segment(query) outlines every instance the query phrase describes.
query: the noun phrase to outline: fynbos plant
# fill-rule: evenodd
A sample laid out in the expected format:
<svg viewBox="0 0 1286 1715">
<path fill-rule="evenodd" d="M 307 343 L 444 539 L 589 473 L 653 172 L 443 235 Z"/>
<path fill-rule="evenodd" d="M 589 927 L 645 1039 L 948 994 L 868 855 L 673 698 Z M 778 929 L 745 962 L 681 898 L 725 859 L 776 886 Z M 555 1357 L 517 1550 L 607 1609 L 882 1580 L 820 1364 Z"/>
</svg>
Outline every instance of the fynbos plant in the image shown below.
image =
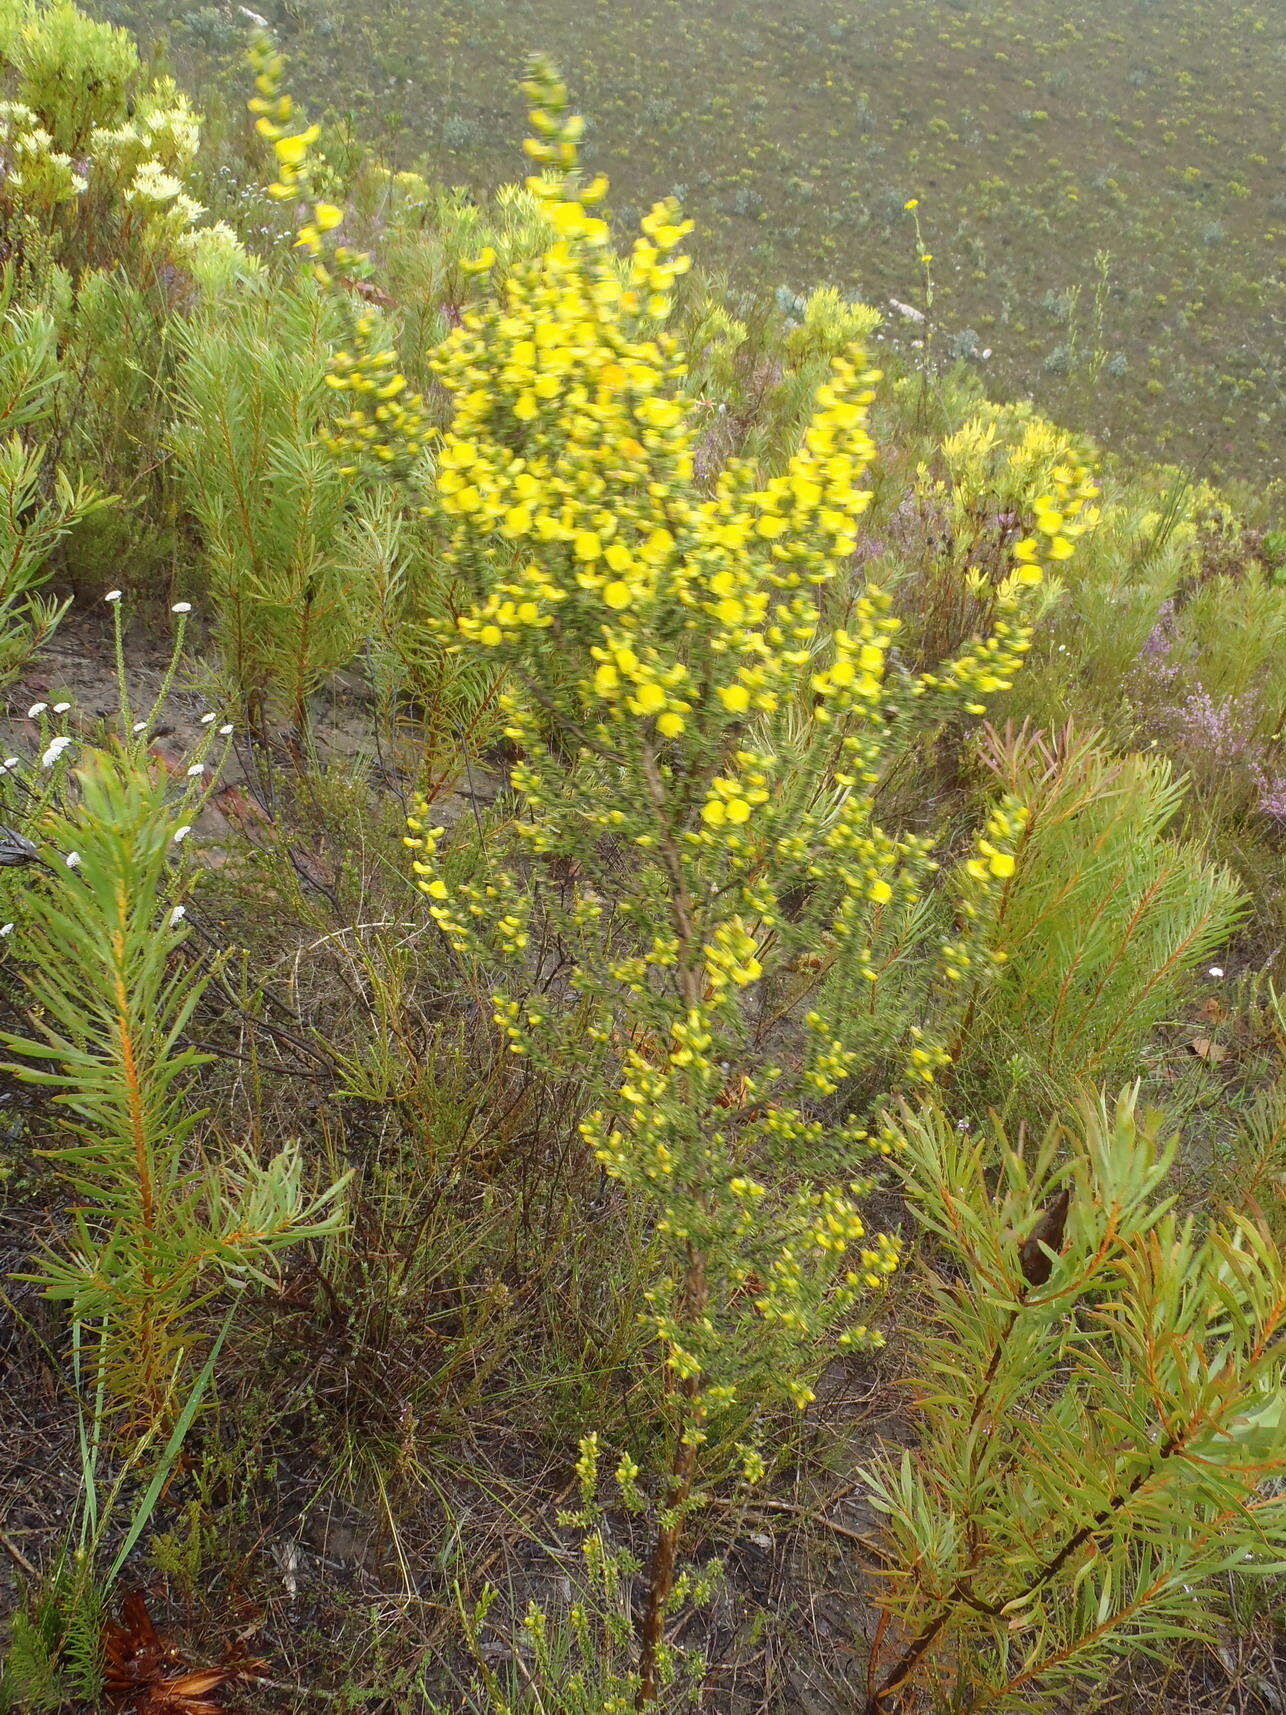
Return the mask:
<svg viewBox="0 0 1286 1715">
<path fill-rule="evenodd" d="M 93 267 L 121 268 L 141 279 L 151 276 L 157 264 L 173 258 L 199 269 L 215 253 L 244 260 L 244 247 L 227 226 L 199 227 L 204 210 L 186 188 L 200 144 L 200 121 L 169 77 L 145 83 L 136 45 L 126 31 L 93 18 L 71 3 L 35 3 L 7 8 L 0 34 L 0 79 L 15 99 L 0 101 L 0 210 L 5 229 L 6 252 L 19 268 L 39 275 L 51 260 L 78 277 Z"/>
<path fill-rule="evenodd" d="M 1221 1573 L 1275 1573 L 1286 1569 L 1286 1413 L 1281 1392 L 1286 1282 L 1280 1251 L 1256 1222 L 1239 1216 L 1203 1235 L 1175 1216 L 1161 1188 L 1174 1153 L 1126 1094 L 1114 1108 L 1087 1103 L 1074 1128 L 1056 1128 L 1025 1154 L 999 1133 L 961 1130 L 939 1111 L 904 1120 L 898 1163 L 917 1215 L 943 1261 L 925 1276 L 932 1314 L 917 1366 L 922 1379 L 917 1453 L 887 1460 L 868 1473 L 872 1498 L 887 1520 L 883 1593 L 868 1715 L 905 1708 L 912 1690 L 938 1692 L 959 1710 L 1044 1707 L 1127 1652 L 1156 1653 L 1176 1636 L 1199 1634 L 1212 1618 L 1210 1581 Z"/>
<path fill-rule="evenodd" d="M 865 422 L 878 377 L 855 348 L 838 358 L 785 470 L 765 482 L 751 463 L 732 463 L 704 490 L 694 480 L 695 421 L 680 391 L 685 357 L 664 331 L 688 227 L 668 203 L 653 208 L 623 268 L 610 253 L 608 223 L 592 209 L 607 187 L 576 177 L 576 120 L 553 73 L 539 69 L 529 84 L 541 175 L 530 181 L 557 236 L 543 257 L 510 270 L 492 303 L 466 315 L 432 364 L 453 405 L 429 502 L 460 594 L 456 646 L 508 671 L 507 736 L 523 757 L 510 774 L 516 814 L 490 838 L 473 879 L 453 884 L 436 856 L 441 832 L 414 816 L 408 841 L 432 917 L 463 960 L 494 987 L 495 1017 L 516 1053 L 592 1094 L 581 1132 L 601 1164 L 650 1214 L 657 1259 L 646 1312 L 666 1374 L 668 1474 L 642 1623 L 639 1704 L 653 1701 L 666 1668 L 663 1631 L 682 1533 L 707 1484 L 736 1467 L 759 1477 L 776 1412 L 806 1406 L 828 1352 L 873 1341 L 858 1308 L 897 1264 L 897 1244 L 865 1233 L 854 1164 L 889 1143 L 844 1102 L 845 1083 L 863 1066 L 863 1018 L 882 972 L 898 962 L 922 917 L 933 842 L 879 827 L 872 797 L 891 749 L 915 718 L 941 719 L 1008 685 L 1028 646 L 1030 605 L 1043 577 L 1034 536 L 1018 541 L 1014 568 L 995 584 L 992 631 L 918 678 L 888 667 L 897 623 L 879 589 L 848 590 L 840 576 L 869 497 L 861 478 L 875 452 Z M 962 870 L 961 933 L 942 947 L 944 981 L 985 958 L 989 901 L 1011 869 L 1022 809 L 1002 804 Z M 1093 486 L 1070 457 L 1034 503 L 1038 526 L 1061 558 Z M 911 1023 L 896 1048 L 906 1076 L 932 1082 L 944 1049 Z"/>
<path fill-rule="evenodd" d="M 303 1191 L 301 1161 L 289 1146 L 264 1165 L 247 1154 L 218 1165 L 202 1155 L 203 1111 L 192 1102 L 191 1079 L 203 1057 L 186 1038 L 206 981 L 172 957 L 185 932 L 182 911 L 173 906 L 171 859 L 193 807 L 175 804 L 164 779 L 126 752 L 87 753 L 75 776 L 79 791 L 67 809 L 49 819 L 48 837 L 64 854 L 50 881 L 33 885 L 18 946 L 40 1036 L 2 1038 L 20 1058 L 8 1070 L 51 1093 L 74 1140 L 48 1152 L 77 1199 L 66 1246 L 45 1256 L 38 1274 L 51 1296 L 66 1301 L 75 1320 L 97 1330 L 100 1373 L 109 1400 L 136 1425 L 170 1419 L 189 1373 L 196 1307 L 222 1283 L 266 1278 L 277 1251 L 328 1226 L 327 1196 L 311 1201 Z"/>
<path fill-rule="evenodd" d="M 35 593 L 50 575 L 53 550 L 79 522 L 107 503 L 84 483 L 72 483 L 60 469 L 50 472 L 45 465 L 45 449 L 36 439 L 47 426 L 54 391 L 63 379 L 57 362 L 55 320 L 42 306 L 11 306 L 13 279 L 8 269 L 0 283 L 0 493 L 0 682 L 12 678 L 59 622 L 66 605 Z"/>
<path fill-rule="evenodd" d="M 1069 725 L 1051 737 L 1025 728 L 987 735 L 979 749 L 990 775 L 1029 809 L 1013 878 L 993 919 L 992 945 L 1005 955 L 1001 981 L 968 990 L 968 1003 L 952 1048 L 960 1076 L 955 1088 L 999 1096 L 996 1071 L 1002 1067 L 1010 1102 L 1021 1100 L 1055 1114 L 1078 1088 L 1093 1088 L 1131 1072 L 1148 1033 L 1173 1011 L 1190 972 L 1225 941 L 1245 906 L 1229 871 L 1210 863 L 1197 845 L 1170 838 L 1168 828 L 1183 800 L 1184 786 L 1163 758 L 1142 754 L 1113 760 L 1097 734 L 1080 735 Z"/>
<path fill-rule="evenodd" d="M 202 530 L 222 657 L 250 720 L 260 726 L 270 713 L 287 716 L 300 738 L 307 732 L 310 698 L 331 671 L 348 661 L 357 644 L 353 594 L 337 551 L 350 486 L 316 438 L 323 420 L 323 359 L 335 330 L 329 303 L 306 281 L 296 289 L 244 293 L 235 307 L 223 302 L 182 329 L 174 446 L 187 497 Z"/>
</svg>

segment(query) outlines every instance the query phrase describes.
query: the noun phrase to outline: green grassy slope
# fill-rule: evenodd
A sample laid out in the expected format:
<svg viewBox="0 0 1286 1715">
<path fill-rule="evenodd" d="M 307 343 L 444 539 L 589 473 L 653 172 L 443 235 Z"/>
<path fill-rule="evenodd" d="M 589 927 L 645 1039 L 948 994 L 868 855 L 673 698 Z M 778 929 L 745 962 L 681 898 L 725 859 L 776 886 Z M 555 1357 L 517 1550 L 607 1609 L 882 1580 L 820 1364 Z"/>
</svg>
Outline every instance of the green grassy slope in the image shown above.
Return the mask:
<svg viewBox="0 0 1286 1715">
<path fill-rule="evenodd" d="M 1034 394 L 1053 415 L 1097 431 L 1109 445 L 1148 451 L 1215 474 L 1278 475 L 1284 467 L 1281 425 L 1286 197 L 1281 125 L 1286 13 L 1279 0 L 1085 0 L 1071 8 L 1036 0 L 440 0 L 286 0 L 274 10 L 300 93 L 354 121 L 402 163 L 478 189 L 515 175 L 523 119 L 515 85 L 526 51 L 539 47 L 559 59 L 590 125 L 588 158 L 612 174 L 617 211 L 627 214 L 674 190 L 697 221 L 696 254 L 745 278 L 801 290 L 826 279 L 887 308 L 891 296 L 922 307 L 926 289 L 907 199 L 917 197 L 933 279 L 939 350 L 985 363 L 994 392 Z M 233 13 L 171 0 L 105 0 L 102 9 L 139 28 L 167 31 L 178 58 L 235 59 L 243 22 Z"/>
</svg>

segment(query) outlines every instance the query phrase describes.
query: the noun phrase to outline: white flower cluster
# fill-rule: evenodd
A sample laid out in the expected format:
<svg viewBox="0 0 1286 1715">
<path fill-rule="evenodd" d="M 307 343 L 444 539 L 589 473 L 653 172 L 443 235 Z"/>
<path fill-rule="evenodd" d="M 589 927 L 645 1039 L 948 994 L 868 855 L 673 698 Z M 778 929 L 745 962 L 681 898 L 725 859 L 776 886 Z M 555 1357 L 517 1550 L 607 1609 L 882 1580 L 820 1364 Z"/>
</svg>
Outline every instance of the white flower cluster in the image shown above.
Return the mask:
<svg viewBox="0 0 1286 1715">
<path fill-rule="evenodd" d="M 145 161 L 182 176 L 197 158 L 200 141 L 200 123 L 185 99 L 171 79 L 164 79 L 155 84 L 130 122 L 116 127 L 98 127 L 91 133 L 90 148 L 95 160 L 121 180 L 135 172 Z"/>
<path fill-rule="evenodd" d="M 200 122 L 172 80 L 167 78 L 156 82 L 128 123 L 93 128 L 82 160 L 59 152 L 35 111 L 19 102 L 0 102 L 0 203 L 11 199 L 27 210 L 42 211 L 77 198 L 91 185 L 111 189 L 136 220 L 141 216 L 143 239 L 150 246 L 171 245 L 204 285 L 225 283 L 230 276 L 255 268 L 235 232 L 221 223 L 203 231 L 197 225 L 206 210 L 185 188 L 186 177 L 199 152 Z"/>
<path fill-rule="evenodd" d="M 0 106 L 0 160 L 5 192 L 19 192 L 24 205 L 35 208 L 47 208 L 73 199 L 85 190 L 88 181 L 76 168 L 70 156 L 55 149 L 52 137 L 40 124 L 36 114 L 19 102 L 2 102 Z"/>
<path fill-rule="evenodd" d="M 149 236 L 154 242 L 163 236 L 176 238 L 190 231 L 206 210 L 184 191 L 182 181 L 156 161 L 147 160 L 138 168 L 124 194 L 124 200 L 130 205 L 143 208 L 149 218 Z"/>
<path fill-rule="evenodd" d="M 129 187 L 125 193 L 127 200 L 149 202 L 160 204 L 173 201 L 183 193 L 182 181 L 170 173 L 166 172 L 158 161 L 145 161 L 138 168 Z"/>
<path fill-rule="evenodd" d="M 174 242 L 175 252 L 203 288 L 211 294 L 217 294 L 231 283 L 264 274 L 264 263 L 246 251 L 241 239 L 232 227 L 222 221 L 205 226 L 196 226 L 178 236 Z"/>
</svg>

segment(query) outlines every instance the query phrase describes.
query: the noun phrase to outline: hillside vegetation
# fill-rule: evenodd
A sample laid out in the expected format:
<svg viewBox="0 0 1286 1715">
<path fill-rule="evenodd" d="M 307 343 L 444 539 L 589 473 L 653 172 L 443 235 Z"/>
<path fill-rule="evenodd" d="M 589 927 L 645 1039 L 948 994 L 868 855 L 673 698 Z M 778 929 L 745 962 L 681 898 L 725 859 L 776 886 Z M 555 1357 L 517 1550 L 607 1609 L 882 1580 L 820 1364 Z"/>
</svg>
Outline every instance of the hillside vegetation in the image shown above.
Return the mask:
<svg viewBox="0 0 1286 1715">
<path fill-rule="evenodd" d="M 510 177 L 517 126 L 516 56 L 534 46 L 554 55 L 574 82 L 587 115 L 586 160 L 611 173 L 619 214 L 628 225 L 657 197 L 675 193 L 697 223 L 693 254 L 738 280 L 795 295 L 825 282 L 887 310 L 892 298 L 930 312 L 940 352 L 980 366 L 992 392 L 1024 396 L 1113 447 L 1159 455 L 1203 476 L 1281 476 L 1286 195 L 1280 116 L 1286 101 L 1286 14 L 1272 0 L 1089 0 L 1062 8 L 1028 0 L 808 0 L 567 4 L 569 0 L 434 0 L 418 5 L 297 0 L 273 15 L 297 64 L 296 85 L 345 129 L 433 179 L 487 193 Z M 111 1 L 104 14 L 164 38 L 206 77 L 234 57 L 240 15 L 177 0 Z M 910 343 L 924 331 L 893 313 L 882 337 Z M 918 229 L 904 206 L 920 199 Z"/>
<path fill-rule="evenodd" d="M 613 1715 L 635 1710 L 911 1714 L 1281 1706 L 1286 1555 L 1286 535 L 1271 483 L 1217 485 L 1190 462 L 1137 463 L 1088 434 L 1117 379 L 1078 345 L 1067 418 L 984 388 L 1000 374 L 951 349 L 929 177 L 898 188 L 921 274 L 923 323 L 843 281 L 784 294 L 692 260 L 700 225 L 676 198 L 648 196 L 641 151 L 615 166 L 552 59 L 529 62 L 504 183 L 480 145 L 475 191 L 382 159 L 358 124 L 315 119 L 304 76 L 266 24 L 185 23 L 227 58 L 211 119 L 132 35 L 61 0 L 0 5 L 0 659 L 7 700 L 0 791 L 0 1709 L 176 1715 L 313 1710 Z M 617 52 L 615 7 L 579 43 Z M 468 8 L 470 55 L 493 13 Z"/>
</svg>

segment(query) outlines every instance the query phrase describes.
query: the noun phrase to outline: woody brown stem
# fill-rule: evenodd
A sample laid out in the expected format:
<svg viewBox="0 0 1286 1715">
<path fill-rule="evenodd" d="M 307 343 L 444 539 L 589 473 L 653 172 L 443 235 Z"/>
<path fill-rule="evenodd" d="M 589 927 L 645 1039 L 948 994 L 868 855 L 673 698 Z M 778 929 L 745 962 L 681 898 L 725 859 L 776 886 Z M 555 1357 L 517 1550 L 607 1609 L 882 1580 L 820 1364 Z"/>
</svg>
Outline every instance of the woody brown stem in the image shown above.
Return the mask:
<svg viewBox="0 0 1286 1715">
<path fill-rule="evenodd" d="M 1076 1551 L 1093 1541 L 1157 1471 L 1186 1444 L 1185 1437 L 1174 1436 L 1160 1448 L 1155 1458 L 1093 1516 L 1092 1520 L 1069 1535 L 1054 1554 L 1017 1596 L 1003 1603 L 983 1604 L 971 1595 L 967 1582 L 972 1567 L 960 1576 L 934 1618 L 914 1638 L 866 1706 L 865 1715 L 884 1715 L 891 1706 L 886 1701 L 904 1686 L 950 1618 L 956 1602 L 961 1601 L 994 1618 L 1013 1602 L 1025 1602 L 1051 1582 Z"/>
<path fill-rule="evenodd" d="M 672 1464 L 670 1506 L 673 1513 L 672 1522 L 659 1529 L 650 1562 L 648 1591 L 640 1629 L 640 1683 L 635 1708 L 643 1709 L 656 1700 L 658 1691 L 659 1659 L 668 1604 L 674 1585 L 684 1510 L 691 1496 L 696 1462 L 696 1447 L 681 1438 Z M 684 1391 L 690 1401 L 695 1383 L 684 1383 Z"/>
<path fill-rule="evenodd" d="M 656 1701 L 659 1687 L 659 1666 L 667 1608 L 674 1588 L 678 1553 L 685 1515 L 693 1493 L 696 1472 L 697 1442 L 691 1434 L 698 1377 L 684 1377 L 676 1389 L 677 1407 L 675 1429 L 676 1440 L 670 1475 L 667 1522 L 659 1527 L 650 1563 L 648 1588 L 640 1626 L 639 1685 L 635 1705 L 640 1711 Z M 690 1251 L 680 1316 L 680 1326 L 704 1313 L 707 1291 L 703 1258 Z"/>
</svg>

